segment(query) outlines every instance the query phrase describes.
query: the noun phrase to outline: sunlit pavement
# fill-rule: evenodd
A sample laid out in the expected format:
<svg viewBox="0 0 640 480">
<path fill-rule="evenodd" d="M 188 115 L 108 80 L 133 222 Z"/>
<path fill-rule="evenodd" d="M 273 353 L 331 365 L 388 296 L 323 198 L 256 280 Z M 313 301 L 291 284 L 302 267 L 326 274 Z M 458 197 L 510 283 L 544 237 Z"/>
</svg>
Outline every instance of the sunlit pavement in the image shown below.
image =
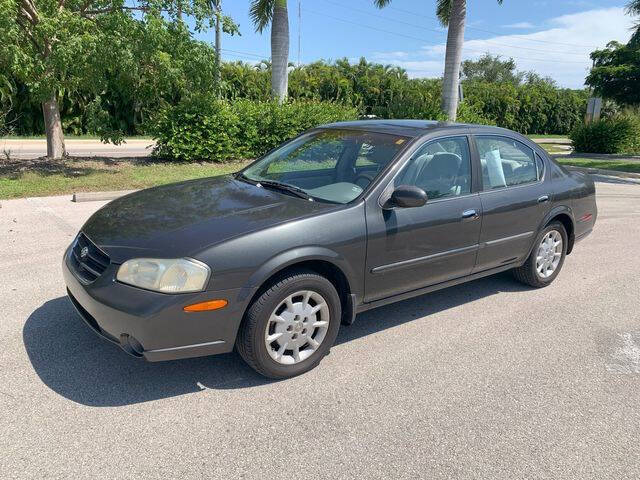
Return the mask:
<svg viewBox="0 0 640 480">
<path fill-rule="evenodd" d="M 150 155 L 155 143 L 153 139 L 127 138 L 121 145 L 107 144 L 95 139 L 72 139 L 65 139 L 66 152 L 71 156 L 88 157 L 100 156 L 113 157 L 144 157 Z M 46 156 L 46 139 L 6 139 L 0 139 L 0 152 L 3 156 L 8 155 L 13 158 L 31 159 Z M 535 142 L 540 143 L 570 144 L 569 140 L 564 138 L 554 139 L 542 138 L 544 139 L 534 139 Z"/>
<path fill-rule="evenodd" d="M 65 144 L 67 153 L 72 156 L 83 157 L 144 157 L 150 155 L 154 145 L 154 141 L 150 139 L 127 139 L 119 145 L 101 143 L 99 140 L 85 139 L 66 139 Z M 47 152 L 46 143 L 45 139 L 0 139 L 0 152 L 3 157 L 8 156 L 12 158 L 32 159 L 45 156 Z"/>
<path fill-rule="evenodd" d="M 70 196 L 0 201 L 0 478 L 255 478 L 259 479 L 372 478 L 581 478 L 606 479 L 640 478 L 640 229 L 640 184 L 603 177 L 598 185 L 599 216 L 595 232 L 576 247 L 553 286 L 535 291 L 514 282 L 506 273 L 361 314 L 352 327 L 343 327 L 332 353 L 314 371 L 294 379 L 271 383 L 255 375 L 235 354 L 152 365 L 131 357 L 95 336 L 81 322 L 66 299 L 60 266 L 62 253 L 86 218 L 104 203 L 70 203 Z"/>
</svg>

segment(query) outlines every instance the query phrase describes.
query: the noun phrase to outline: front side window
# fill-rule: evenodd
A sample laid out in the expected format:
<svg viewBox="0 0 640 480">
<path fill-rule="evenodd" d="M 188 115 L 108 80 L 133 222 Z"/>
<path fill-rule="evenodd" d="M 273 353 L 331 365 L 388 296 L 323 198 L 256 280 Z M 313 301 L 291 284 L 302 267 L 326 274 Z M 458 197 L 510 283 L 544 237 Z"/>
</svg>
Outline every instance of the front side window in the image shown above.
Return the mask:
<svg viewBox="0 0 640 480">
<path fill-rule="evenodd" d="M 520 142 L 506 137 L 490 136 L 477 136 L 476 141 L 482 166 L 483 182 L 483 189 L 486 191 L 535 182 L 539 179 L 537 166 L 533 150 Z"/>
<path fill-rule="evenodd" d="M 450 137 L 432 141 L 416 151 L 395 182 L 396 185 L 411 185 L 419 187 L 425 191 L 429 199 L 434 199 L 464 195 L 471 192 L 471 166 L 469 146 L 466 137 Z"/>
<path fill-rule="evenodd" d="M 367 187 L 397 155 L 410 139 L 402 136 L 353 130 L 325 129 L 308 133 L 277 149 L 241 172 L 240 178 L 259 183 L 266 187 L 274 187 L 274 182 L 294 187 L 304 192 L 313 199 L 338 203 L 347 203 L 358 197 Z"/>
</svg>

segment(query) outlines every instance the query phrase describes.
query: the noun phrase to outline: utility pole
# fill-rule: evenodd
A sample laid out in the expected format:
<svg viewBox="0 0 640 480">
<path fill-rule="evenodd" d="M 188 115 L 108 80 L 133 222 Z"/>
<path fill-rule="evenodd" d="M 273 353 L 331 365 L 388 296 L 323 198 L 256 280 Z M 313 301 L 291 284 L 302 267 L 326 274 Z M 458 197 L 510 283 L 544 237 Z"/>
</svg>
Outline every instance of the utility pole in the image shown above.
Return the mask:
<svg viewBox="0 0 640 480">
<path fill-rule="evenodd" d="M 600 119 L 603 101 L 602 98 L 593 96 L 593 89 L 591 86 L 589 89 L 590 95 L 587 106 L 587 111 L 585 115 L 585 123 L 587 124 L 599 121 Z M 592 69 L 595 68 L 595 59 L 592 62 Z"/>
</svg>

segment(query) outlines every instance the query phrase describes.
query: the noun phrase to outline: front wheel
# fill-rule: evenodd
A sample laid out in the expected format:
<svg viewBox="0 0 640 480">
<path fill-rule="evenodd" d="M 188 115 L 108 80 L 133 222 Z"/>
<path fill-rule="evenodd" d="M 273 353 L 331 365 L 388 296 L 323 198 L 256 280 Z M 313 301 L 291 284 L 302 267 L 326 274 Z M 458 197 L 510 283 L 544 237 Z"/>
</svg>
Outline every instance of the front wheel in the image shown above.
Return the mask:
<svg viewBox="0 0 640 480">
<path fill-rule="evenodd" d="M 339 296 L 331 282 L 325 278 L 311 271 L 301 270 L 284 276 L 274 282 L 250 305 L 236 340 L 236 348 L 247 364 L 261 374 L 271 378 L 284 378 L 299 375 L 315 367 L 329 351 L 337 336 L 341 318 L 341 306 Z"/>
<path fill-rule="evenodd" d="M 558 222 L 552 222 L 544 228 L 536 240 L 535 245 L 529 257 L 523 265 L 513 270 L 515 278 L 521 282 L 531 286 L 539 288 L 544 287 L 552 283 L 559 273 L 565 260 L 568 241 L 567 233 L 562 223 Z"/>
</svg>

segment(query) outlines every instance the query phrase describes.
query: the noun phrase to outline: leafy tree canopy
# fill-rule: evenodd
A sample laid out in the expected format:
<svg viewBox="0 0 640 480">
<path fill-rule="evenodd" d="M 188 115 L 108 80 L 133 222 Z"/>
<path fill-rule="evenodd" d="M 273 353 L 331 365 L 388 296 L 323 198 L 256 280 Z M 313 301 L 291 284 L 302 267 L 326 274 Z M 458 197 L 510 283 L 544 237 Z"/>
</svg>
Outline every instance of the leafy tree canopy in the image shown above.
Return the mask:
<svg viewBox="0 0 640 480">
<path fill-rule="evenodd" d="M 465 60 L 462 64 L 463 79 L 473 81 L 475 80 L 496 83 L 510 83 L 516 85 L 546 83 L 552 85 L 555 83 L 552 79 L 542 77 L 534 72 L 517 71 L 515 61 L 511 58 L 504 60 L 498 55 L 494 56 L 487 52 L 477 60 Z"/>
<path fill-rule="evenodd" d="M 595 92 L 605 98 L 611 99 L 622 105 L 628 105 L 635 106 L 640 105 L 640 42 L 631 41 L 626 45 L 615 42 L 610 42 L 605 49 L 593 51 L 591 55 L 594 65 L 586 80 L 587 84 L 594 88 Z"/>
<path fill-rule="evenodd" d="M 214 64 L 211 50 L 192 40 L 190 32 L 181 20 L 183 13 L 195 19 L 196 30 L 211 27 L 220 12 L 211 1 L 203 0 L 145 0 L 134 4 L 121 0 L 0 0 L 0 57 L 3 69 L 27 88 L 33 102 L 50 102 L 54 109 L 67 98 L 97 97 L 89 109 L 96 114 L 93 122 L 100 126 L 103 110 L 110 107 L 101 102 L 100 95 L 107 90 L 133 91 L 135 104 L 131 107 L 143 116 L 144 105 L 177 95 L 214 78 L 211 68 Z M 118 139 L 112 120 L 105 138 Z"/>
</svg>

